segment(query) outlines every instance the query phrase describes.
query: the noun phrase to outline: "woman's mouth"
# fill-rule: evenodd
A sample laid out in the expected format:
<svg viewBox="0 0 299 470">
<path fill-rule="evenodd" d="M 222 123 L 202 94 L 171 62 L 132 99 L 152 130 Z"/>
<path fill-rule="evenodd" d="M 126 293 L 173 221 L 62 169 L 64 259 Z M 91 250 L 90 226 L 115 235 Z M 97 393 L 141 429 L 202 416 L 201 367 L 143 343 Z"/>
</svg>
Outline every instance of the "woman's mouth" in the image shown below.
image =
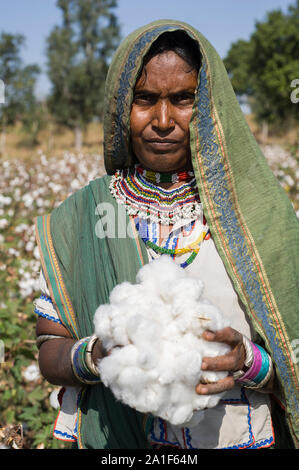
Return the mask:
<svg viewBox="0 0 299 470">
<path fill-rule="evenodd" d="M 153 138 L 154 139 L 149 139 L 145 140 L 146 144 L 147 145 L 153 150 L 160 151 L 164 151 L 166 152 L 170 150 L 174 150 L 172 149 L 179 144 L 179 141 L 174 139 L 168 139 L 170 138 L 165 139 Z"/>
</svg>

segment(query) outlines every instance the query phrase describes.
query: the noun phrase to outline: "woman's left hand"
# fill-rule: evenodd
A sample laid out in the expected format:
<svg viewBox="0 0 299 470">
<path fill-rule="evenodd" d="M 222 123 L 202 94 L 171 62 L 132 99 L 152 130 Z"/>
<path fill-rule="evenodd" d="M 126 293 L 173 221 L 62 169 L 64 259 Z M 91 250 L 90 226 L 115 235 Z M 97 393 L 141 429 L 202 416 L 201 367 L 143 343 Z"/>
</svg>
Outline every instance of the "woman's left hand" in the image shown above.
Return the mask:
<svg viewBox="0 0 299 470">
<path fill-rule="evenodd" d="M 210 357 L 204 357 L 202 360 L 202 370 L 209 371 L 227 371 L 232 374 L 214 383 L 204 384 L 198 384 L 195 391 L 199 394 L 208 395 L 222 392 L 233 388 L 235 381 L 232 375 L 233 372 L 243 369 L 246 354 L 241 333 L 231 327 L 227 327 L 216 332 L 214 332 L 207 330 L 203 333 L 203 339 L 210 341 L 214 341 L 228 344 L 231 348 L 231 351 L 222 356 Z"/>
</svg>

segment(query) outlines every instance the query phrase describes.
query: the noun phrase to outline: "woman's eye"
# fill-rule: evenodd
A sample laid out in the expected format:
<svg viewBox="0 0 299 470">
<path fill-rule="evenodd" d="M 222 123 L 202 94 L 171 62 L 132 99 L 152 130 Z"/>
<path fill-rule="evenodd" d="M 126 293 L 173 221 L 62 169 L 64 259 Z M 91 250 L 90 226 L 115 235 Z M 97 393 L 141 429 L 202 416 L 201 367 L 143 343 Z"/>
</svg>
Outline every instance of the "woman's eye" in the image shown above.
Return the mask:
<svg viewBox="0 0 299 470">
<path fill-rule="evenodd" d="M 172 101 L 175 104 L 192 104 L 194 100 L 194 93 L 182 93 L 174 95 L 173 94 Z"/>
<path fill-rule="evenodd" d="M 153 104 L 155 101 L 155 97 L 149 94 L 138 94 L 134 96 L 134 103 L 139 104 Z"/>
</svg>

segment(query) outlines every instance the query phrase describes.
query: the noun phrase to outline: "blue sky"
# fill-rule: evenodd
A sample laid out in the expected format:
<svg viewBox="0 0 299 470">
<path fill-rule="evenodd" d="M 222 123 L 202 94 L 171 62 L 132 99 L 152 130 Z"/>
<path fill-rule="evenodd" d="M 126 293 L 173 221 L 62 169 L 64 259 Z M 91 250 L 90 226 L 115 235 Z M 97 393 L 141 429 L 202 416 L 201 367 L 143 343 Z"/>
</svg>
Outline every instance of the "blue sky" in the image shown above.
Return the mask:
<svg viewBox="0 0 299 470">
<path fill-rule="evenodd" d="M 122 38 L 135 29 L 154 20 L 166 18 L 171 19 L 177 19 L 187 22 L 203 33 L 214 46 L 223 59 L 230 48 L 231 43 L 239 39 L 248 39 L 254 30 L 255 22 L 265 20 L 266 13 L 274 9 L 280 9 L 286 12 L 288 6 L 295 0 L 161 0 L 118 0 L 118 6 L 115 12 L 118 17 L 121 28 Z M 46 63 L 45 50 L 46 38 L 55 25 L 59 25 L 61 21 L 60 11 L 56 6 L 56 0 L 0 0 L 0 32 L 19 33 L 23 34 L 26 39 L 25 47 L 22 52 L 22 57 L 25 64 L 38 63 L 43 72 L 38 81 L 37 88 L 37 96 L 45 96 L 51 87 L 46 75 Z"/>
</svg>

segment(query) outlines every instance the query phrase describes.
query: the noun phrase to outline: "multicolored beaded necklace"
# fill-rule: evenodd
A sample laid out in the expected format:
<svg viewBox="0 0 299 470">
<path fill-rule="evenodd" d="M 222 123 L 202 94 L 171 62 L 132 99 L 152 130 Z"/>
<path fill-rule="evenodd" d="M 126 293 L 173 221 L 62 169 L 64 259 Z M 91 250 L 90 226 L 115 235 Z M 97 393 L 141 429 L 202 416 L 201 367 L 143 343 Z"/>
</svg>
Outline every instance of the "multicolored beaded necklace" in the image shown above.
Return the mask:
<svg viewBox="0 0 299 470">
<path fill-rule="evenodd" d="M 184 248 L 176 249 L 172 249 L 161 247 L 149 240 L 149 238 L 144 237 L 142 238 L 146 245 L 147 246 L 152 249 L 157 253 L 162 254 L 167 254 L 172 256 L 181 255 L 192 251 L 191 255 L 187 259 L 187 260 L 179 265 L 183 268 L 185 268 L 191 264 L 194 260 L 200 249 L 200 245 L 203 240 L 208 240 L 210 237 L 210 231 L 208 228 L 207 232 L 203 231 L 196 241 Z"/>
<path fill-rule="evenodd" d="M 147 180 L 153 183 L 176 183 L 182 181 L 191 181 L 194 177 L 194 171 L 183 171 L 171 173 L 161 173 L 150 170 L 144 169 L 141 165 L 137 165 L 135 170 Z"/>
<path fill-rule="evenodd" d="M 202 217 L 202 208 L 196 184 L 196 181 L 194 177 L 177 188 L 169 190 L 157 186 L 149 181 L 141 174 L 141 170 L 139 164 L 132 170 L 119 170 L 112 176 L 110 186 L 109 186 L 111 193 L 118 203 L 125 205 L 128 215 L 136 215 L 151 222 L 161 223 L 163 225 L 171 225 L 182 219 L 195 220 Z M 157 175 L 156 179 L 160 178 Z"/>
</svg>

